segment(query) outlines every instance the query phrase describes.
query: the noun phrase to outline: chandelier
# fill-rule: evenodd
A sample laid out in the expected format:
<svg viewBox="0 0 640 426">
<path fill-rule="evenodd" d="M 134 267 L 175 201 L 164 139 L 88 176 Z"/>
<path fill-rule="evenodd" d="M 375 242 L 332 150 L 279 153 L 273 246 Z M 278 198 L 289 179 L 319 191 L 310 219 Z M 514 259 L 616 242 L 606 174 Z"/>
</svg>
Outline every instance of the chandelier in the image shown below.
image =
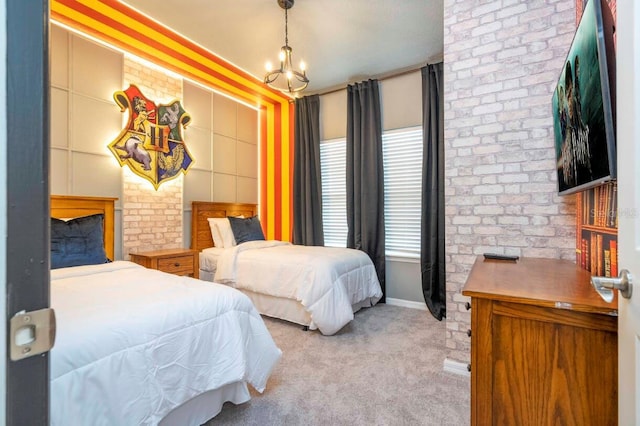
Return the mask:
<svg viewBox="0 0 640 426">
<path fill-rule="evenodd" d="M 288 11 L 294 4 L 294 0 L 277 0 L 280 7 L 285 10 L 285 45 L 281 47 L 279 58 L 280 64 L 279 68 L 273 68 L 269 61 L 266 65 L 267 73 L 264 78 L 264 83 L 277 90 L 292 93 L 299 92 L 305 89 L 309 82 L 306 74 L 304 61 L 300 63 L 300 71 L 295 70 L 292 65 L 292 50 L 288 43 Z"/>
</svg>

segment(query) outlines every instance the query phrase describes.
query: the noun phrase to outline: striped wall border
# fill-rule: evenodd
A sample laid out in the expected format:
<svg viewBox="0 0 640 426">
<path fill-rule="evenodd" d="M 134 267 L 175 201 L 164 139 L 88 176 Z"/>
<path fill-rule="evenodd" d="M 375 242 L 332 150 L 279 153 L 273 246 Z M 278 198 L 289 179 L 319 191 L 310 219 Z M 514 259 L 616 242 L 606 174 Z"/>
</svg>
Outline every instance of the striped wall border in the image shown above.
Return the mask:
<svg viewBox="0 0 640 426">
<path fill-rule="evenodd" d="M 292 222 L 293 124 L 294 107 L 291 98 L 265 85 L 258 79 L 142 13 L 118 1 L 112 0 L 51 0 L 51 19 L 151 62 L 258 108 L 260 112 L 260 214 L 267 239 L 290 240 Z"/>
</svg>

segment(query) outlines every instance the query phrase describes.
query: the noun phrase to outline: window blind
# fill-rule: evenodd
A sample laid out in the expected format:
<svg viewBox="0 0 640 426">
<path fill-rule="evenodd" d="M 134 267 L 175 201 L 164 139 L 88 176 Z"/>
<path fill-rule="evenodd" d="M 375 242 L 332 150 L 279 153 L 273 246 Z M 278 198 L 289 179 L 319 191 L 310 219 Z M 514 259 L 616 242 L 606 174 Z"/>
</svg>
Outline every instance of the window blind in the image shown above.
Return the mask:
<svg viewBox="0 0 640 426">
<path fill-rule="evenodd" d="M 320 148 L 321 175 L 322 185 L 322 210 L 323 226 L 325 246 L 340 247 L 346 247 L 347 236 L 346 201 L 346 138 L 321 141 Z"/>
<path fill-rule="evenodd" d="M 423 136 L 421 126 L 384 132 L 382 137 L 383 143 L 385 214 L 385 236 L 386 254 L 407 257 L 419 257 L 421 242 L 421 196 Z"/>
</svg>

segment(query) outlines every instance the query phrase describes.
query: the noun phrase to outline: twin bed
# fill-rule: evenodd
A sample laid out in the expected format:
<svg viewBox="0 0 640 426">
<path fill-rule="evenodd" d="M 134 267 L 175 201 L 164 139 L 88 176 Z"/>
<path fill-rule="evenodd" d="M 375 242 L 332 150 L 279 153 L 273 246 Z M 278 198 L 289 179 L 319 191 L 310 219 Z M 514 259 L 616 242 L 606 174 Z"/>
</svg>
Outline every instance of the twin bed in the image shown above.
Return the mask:
<svg viewBox="0 0 640 426">
<path fill-rule="evenodd" d="M 278 241 L 250 241 L 228 246 L 228 241 L 224 241 L 224 247 L 215 246 L 210 218 L 217 218 L 217 226 L 224 224 L 220 220 L 232 216 L 250 218 L 257 214 L 256 205 L 196 201 L 192 203 L 191 248 L 200 251 L 200 279 L 226 284 L 238 289 L 248 296 L 261 314 L 290 321 L 319 331 L 326 335 L 333 335 L 352 320 L 355 312 L 363 307 L 373 306 L 381 298 L 382 293 L 373 263 L 365 253 L 358 250 L 342 248 L 300 246 Z M 222 229 L 222 234 L 229 231 Z"/>
<path fill-rule="evenodd" d="M 126 261 L 58 268 L 51 271 L 51 304 L 57 317 L 57 337 L 51 353 L 51 425 L 115 424 L 166 425 L 200 425 L 216 415 L 225 401 L 243 403 L 250 399 L 247 383 L 262 393 L 273 368 L 281 356 L 260 316 L 249 299 L 240 292 L 229 287 L 148 269 Z M 51 216 L 66 219 L 102 214 L 104 253 L 113 260 L 113 229 L 114 217 L 113 198 L 53 196 L 51 200 Z"/>
</svg>

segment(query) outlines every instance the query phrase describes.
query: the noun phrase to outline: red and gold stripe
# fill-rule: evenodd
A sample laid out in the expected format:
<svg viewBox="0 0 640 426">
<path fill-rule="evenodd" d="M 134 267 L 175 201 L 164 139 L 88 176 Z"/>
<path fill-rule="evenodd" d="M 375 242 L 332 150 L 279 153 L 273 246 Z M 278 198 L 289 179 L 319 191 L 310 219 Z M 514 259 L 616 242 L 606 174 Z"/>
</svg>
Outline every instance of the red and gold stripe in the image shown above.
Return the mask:
<svg viewBox="0 0 640 426">
<path fill-rule="evenodd" d="M 258 79 L 147 16 L 116 0 L 51 0 L 51 18 L 78 31 L 89 35 L 130 53 L 259 108 L 260 112 L 260 193 L 261 217 L 267 238 L 272 239 L 290 240 L 291 232 L 292 206 L 291 198 L 293 145 L 293 108 L 289 97 L 265 85 Z"/>
</svg>

